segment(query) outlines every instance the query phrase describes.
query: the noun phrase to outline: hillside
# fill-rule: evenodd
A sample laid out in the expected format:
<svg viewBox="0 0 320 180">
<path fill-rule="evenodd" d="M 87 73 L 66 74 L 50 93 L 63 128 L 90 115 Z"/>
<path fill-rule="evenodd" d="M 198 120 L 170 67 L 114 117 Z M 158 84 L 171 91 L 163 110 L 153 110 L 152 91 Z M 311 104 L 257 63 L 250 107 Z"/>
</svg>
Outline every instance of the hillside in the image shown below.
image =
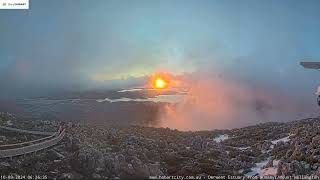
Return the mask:
<svg viewBox="0 0 320 180">
<path fill-rule="evenodd" d="M 191 132 L 183 132 L 166 128 L 155 128 L 135 126 L 126 127 L 108 126 L 81 126 L 71 125 L 68 129 L 67 136 L 64 141 L 53 149 L 22 157 L 17 157 L 3 160 L 0 165 L 0 171 L 6 173 L 29 174 L 45 174 L 51 178 L 137 178 L 145 178 L 163 175 L 189 175 L 193 176 L 224 175 L 238 175 L 242 176 L 265 175 L 320 175 L 320 118 L 311 118 L 287 123 L 267 123 L 238 129 Z M 29 167 L 25 165 L 32 162 L 36 165 Z"/>
</svg>

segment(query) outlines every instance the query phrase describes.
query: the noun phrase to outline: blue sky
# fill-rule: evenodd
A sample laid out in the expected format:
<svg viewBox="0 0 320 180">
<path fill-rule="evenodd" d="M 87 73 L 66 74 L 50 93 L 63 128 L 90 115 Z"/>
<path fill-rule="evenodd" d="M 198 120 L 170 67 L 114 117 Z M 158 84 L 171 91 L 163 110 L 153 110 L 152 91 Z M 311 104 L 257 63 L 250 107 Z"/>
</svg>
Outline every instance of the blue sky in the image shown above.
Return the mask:
<svg viewBox="0 0 320 180">
<path fill-rule="evenodd" d="M 281 91 L 295 91 L 304 95 L 313 93 L 319 81 L 320 72 L 305 70 L 297 64 L 301 59 L 320 60 L 319 44 L 320 40 L 320 2 L 316 0 L 301 1 L 287 0 L 278 1 L 274 0 L 267 1 L 245 0 L 239 1 L 229 0 L 211 1 L 172 0 L 150 1 L 134 0 L 120 1 L 100 0 L 58 0 L 52 1 L 30 0 L 30 10 L 0 10 L 0 81 L 8 91 L 18 90 L 22 87 L 30 86 L 34 88 L 57 88 L 61 87 L 74 88 L 94 86 L 105 83 L 109 80 L 146 76 L 158 70 L 163 70 L 178 74 L 186 72 L 206 72 L 208 76 L 221 73 L 231 79 L 251 85 L 257 85 Z"/>
</svg>

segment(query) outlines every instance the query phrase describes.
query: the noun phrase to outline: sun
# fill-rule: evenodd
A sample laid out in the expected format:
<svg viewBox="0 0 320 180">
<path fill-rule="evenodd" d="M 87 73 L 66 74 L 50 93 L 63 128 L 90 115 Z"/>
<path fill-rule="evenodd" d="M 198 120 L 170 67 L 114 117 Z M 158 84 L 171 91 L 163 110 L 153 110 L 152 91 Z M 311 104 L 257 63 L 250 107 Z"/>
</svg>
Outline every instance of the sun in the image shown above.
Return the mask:
<svg viewBox="0 0 320 180">
<path fill-rule="evenodd" d="M 154 88 L 159 89 L 165 89 L 167 86 L 167 82 L 163 79 L 159 77 L 155 79 L 154 84 Z"/>
</svg>

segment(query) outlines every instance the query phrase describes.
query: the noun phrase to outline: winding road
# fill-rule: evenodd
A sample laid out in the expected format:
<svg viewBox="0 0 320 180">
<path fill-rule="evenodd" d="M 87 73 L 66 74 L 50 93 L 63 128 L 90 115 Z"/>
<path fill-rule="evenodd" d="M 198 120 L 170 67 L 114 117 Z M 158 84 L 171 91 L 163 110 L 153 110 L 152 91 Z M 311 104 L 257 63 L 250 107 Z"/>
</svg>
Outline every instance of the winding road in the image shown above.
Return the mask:
<svg viewBox="0 0 320 180">
<path fill-rule="evenodd" d="M 3 126 L 0 126 L 0 129 L 4 129 L 12 131 L 16 131 L 16 132 L 33 134 L 38 135 L 50 135 L 47 137 L 31 141 L 14 144 L 2 145 L 0 147 L 0 158 L 5 158 L 18 156 L 35 152 L 51 147 L 57 144 L 64 138 L 65 134 L 65 129 L 59 128 L 58 132 L 54 132 L 50 133 L 51 132 L 45 132 L 31 131 L 14 128 L 7 127 Z"/>
</svg>

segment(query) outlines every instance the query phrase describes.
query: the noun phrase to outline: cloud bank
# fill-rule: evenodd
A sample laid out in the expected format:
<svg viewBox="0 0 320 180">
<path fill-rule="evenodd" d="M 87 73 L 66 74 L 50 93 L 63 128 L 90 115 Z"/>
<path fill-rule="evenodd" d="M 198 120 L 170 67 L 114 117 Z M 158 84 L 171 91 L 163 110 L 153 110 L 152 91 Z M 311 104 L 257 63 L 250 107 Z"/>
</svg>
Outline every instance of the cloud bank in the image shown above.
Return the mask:
<svg viewBox="0 0 320 180">
<path fill-rule="evenodd" d="M 242 82 L 238 82 L 226 79 L 220 76 L 219 77 L 198 75 L 197 80 L 192 83 L 188 93 L 183 101 L 174 105 L 167 104 L 158 114 L 158 126 L 182 130 L 203 130 L 222 129 L 237 128 L 272 121 L 283 122 L 301 119 L 311 117 L 317 115 L 316 110 L 317 108 L 315 104 L 291 93 L 289 89 L 286 93 L 282 93 L 266 89 L 262 87 L 251 87 Z"/>
</svg>

